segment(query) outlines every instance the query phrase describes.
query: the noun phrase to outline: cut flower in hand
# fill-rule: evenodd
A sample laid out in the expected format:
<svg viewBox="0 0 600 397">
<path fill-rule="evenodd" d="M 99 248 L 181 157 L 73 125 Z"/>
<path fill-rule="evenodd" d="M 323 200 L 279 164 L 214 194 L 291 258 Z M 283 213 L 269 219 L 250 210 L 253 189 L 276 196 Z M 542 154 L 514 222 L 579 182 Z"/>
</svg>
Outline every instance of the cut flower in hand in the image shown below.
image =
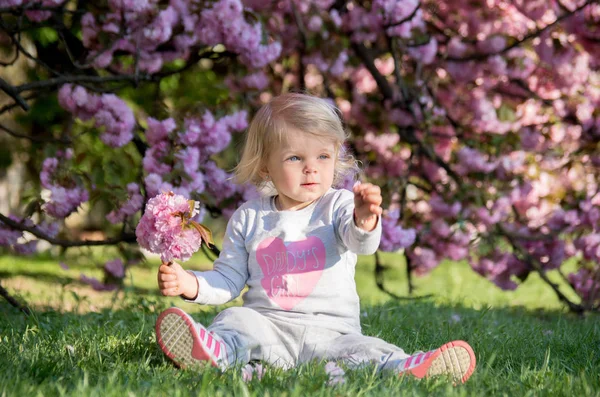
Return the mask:
<svg viewBox="0 0 600 397">
<path fill-rule="evenodd" d="M 172 192 L 159 194 L 148 201 L 143 215 L 136 229 L 137 242 L 144 248 L 154 253 L 159 254 L 163 262 L 170 262 L 175 259 L 185 261 L 189 259 L 201 246 L 203 242 L 212 249 L 214 245 L 211 232 L 208 228 L 192 219 L 198 214 L 198 203 L 193 200 L 189 200 Z"/>
</svg>

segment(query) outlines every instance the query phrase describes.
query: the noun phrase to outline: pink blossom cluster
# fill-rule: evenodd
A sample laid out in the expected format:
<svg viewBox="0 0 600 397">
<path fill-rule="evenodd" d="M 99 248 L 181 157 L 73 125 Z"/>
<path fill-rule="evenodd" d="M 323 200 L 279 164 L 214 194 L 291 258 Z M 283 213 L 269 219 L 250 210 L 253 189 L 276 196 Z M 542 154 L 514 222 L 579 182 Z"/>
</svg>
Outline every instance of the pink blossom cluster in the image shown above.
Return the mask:
<svg viewBox="0 0 600 397">
<path fill-rule="evenodd" d="M 600 226 L 600 193 L 594 193 L 596 194 L 592 197 L 581 201 L 578 206 L 579 217 L 581 224 L 591 228 L 597 233 Z"/>
<path fill-rule="evenodd" d="M 150 147 L 146 151 L 143 161 L 143 167 L 147 175 L 144 180 L 147 194 L 152 197 L 161 192 L 170 191 L 185 196 L 203 193 L 207 188 L 218 204 L 238 192 L 243 192 L 245 188 L 238 187 L 230 181 L 231 175 L 218 167 L 215 163 L 209 160 L 212 155 L 219 153 L 229 146 L 232 132 L 242 131 L 247 128 L 247 112 L 243 110 L 216 119 L 208 109 L 200 118 L 189 117 L 184 120 L 183 130 L 178 130 L 175 122 L 171 118 L 160 121 L 149 118 L 146 134 Z M 177 178 L 172 177 L 177 174 Z"/>
<path fill-rule="evenodd" d="M 352 40 L 358 42 L 374 42 L 383 30 L 388 37 L 397 37 L 408 40 L 412 39 L 416 32 L 425 33 L 427 29 L 423 11 L 419 0 L 375 0 L 370 10 L 357 6 L 353 7 L 344 15 L 342 29 L 351 33 Z M 408 54 L 417 61 L 426 65 L 431 64 L 434 60 L 438 51 L 438 45 L 436 37 L 429 37 L 425 42 L 421 39 L 409 47 Z"/>
<path fill-rule="evenodd" d="M 382 31 L 382 21 L 380 13 L 376 9 L 370 10 L 363 7 L 354 7 L 348 12 L 343 14 L 342 18 L 342 24 L 341 28 L 345 31 L 351 32 L 351 40 L 358 43 L 367 41 L 368 42 L 374 42 Z"/>
<path fill-rule="evenodd" d="M 261 381 L 264 376 L 266 372 L 266 368 L 263 367 L 263 365 L 259 363 L 255 364 L 246 364 L 241 370 L 242 376 L 242 380 L 247 383 L 253 380 L 255 374 L 257 381 Z"/>
<path fill-rule="evenodd" d="M 477 227 L 478 231 L 483 232 L 490 230 L 496 224 L 502 221 L 507 221 L 512 210 L 511 205 L 512 204 L 509 198 L 505 197 L 499 197 L 491 206 L 491 208 L 483 207 L 473 208 L 471 211 L 471 219 Z"/>
<path fill-rule="evenodd" d="M 442 168 L 435 162 L 427 159 L 423 159 L 420 163 L 418 167 L 426 179 L 432 183 L 437 184 L 446 184 L 448 181 L 448 177 L 446 171 Z"/>
<path fill-rule="evenodd" d="M 198 202 L 190 209 L 190 201 L 180 195 L 169 192 L 159 194 L 149 200 L 143 215 L 136 229 L 137 242 L 143 247 L 153 253 L 159 254 L 163 262 L 169 262 L 175 259 L 186 261 L 201 247 L 202 239 L 198 231 L 189 223 L 191 218 L 198 214 Z"/>
<path fill-rule="evenodd" d="M 229 89 L 236 92 L 251 91 L 255 90 L 260 91 L 264 90 L 268 87 L 269 83 L 269 78 L 262 70 L 258 70 L 258 71 L 248 74 L 240 78 L 237 76 L 229 76 L 225 78 L 225 83 Z"/>
<path fill-rule="evenodd" d="M 90 286 L 97 291 L 112 291 L 117 290 L 125 277 L 125 265 L 121 259 L 118 258 L 107 262 L 103 266 L 104 281 L 100 281 L 98 278 L 86 275 L 82 273 L 79 278 L 81 282 Z M 65 271 L 70 270 L 70 267 L 61 261 L 60 266 Z"/>
<path fill-rule="evenodd" d="M 188 56 L 189 46 L 187 35 L 183 34 L 173 37 L 173 33 L 180 19 L 180 15 L 176 7 L 171 5 L 162 10 L 157 7 L 155 0 L 139 2 L 119 1 L 108 1 L 109 8 L 102 18 L 98 18 L 90 12 L 83 16 L 82 21 L 83 44 L 91 51 L 89 61 L 97 67 L 106 67 L 112 63 L 121 70 L 126 71 L 131 66 L 125 66 L 114 60 L 115 51 L 138 55 L 137 60 L 137 66 L 140 70 L 152 73 L 159 71 L 162 67 L 163 63 L 181 56 Z M 175 45 L 171 51 L 164 53 L 157 52 L 157 47 L 171 40 Z"/>
<path fill-rule="evenodd" d="M 425 30 L 425 23 L 423 19 L 423 13 L 420 8 L 420 0 L 374 0 L 373 5 L 374 11 L 381 15 L 383 26 L 387 28 L 387 34 L 391 36 L 397 36 L 405 38 L 411 38 L 413 29 Z"/>
<path fill-rule="evenodd" d="M 216 163 L 209 161 L 204 165 L 207 181 L 207 188 L 218 204 L 235 193 L 237 189 L 235 184 L 232 179 L 233 175 L 218 167 Z"/>
<path fill-rule="evenodd" d="M 593 269 L 585 268 L 581 268 L 576 272 L 568 274 L 568 280 L 586 305 L 593 306 L 597 306 L 600 301 L 600 274 L 597 268 Z"/>
<path fill-rule="evenodd" d="M 558 238 L 553 238 L 545 240 L 525 241 L 521 244 L 536 261 L 540 263 L 545 270 L 558 269 L 567 258 L 565 241 Z"/>
<path fill-rule="evenodd" d="M 437 217 L 448 218 L 457 217 L 463 208 L 462 204 L 458 201 L 448 202 L 450 201 L 438 194 L 432 194 L 429 200 L 429 204 L 431 211 L 432 216 Z"/>
<path fill-rule="evenodd" d="M 96 278 L 81 274 L 79 280 L 83 283 L 89 285 L 96 291 L 113 291 L 118 289 L 118 285 L 113 283 L 106 283 L 102 282 Z"/>
<path fill-rule="evenodd" d="M 125 267 L 121 259 L 117 258 L 117 259 L 111 261 L 107 261 L 104 266 L 104 271 L 113 278 L 118 279 L 123 279 L 125 276 Z"/>
<path fill-rule="evenodd" d="M 397 209 L 393 210 L 389 210 L 381 217 L 382 227 L 382 235 L 379 249 L 388 252 L 393 252 L 410 247 L 415 243 L 416 237 L 416 230 L 411 228 L 405 230 L 399 223 L 400 211 Z"/>
<path fill-rule="evenodd" d="M 37 240 L 30 240 L 22 243 L 14 244 L 12 247 L 15 253 L 19 255 L 28 256 L 30 256 L 36 254 L 38 250 L 38 244 L 39 240 L 35 239 Z"/>
<path fill-rule="evenodd" d="M 143 197 L 140 191 L 140 188 L 138 184 L 132 182 L 127 185 L 127 198 L 125 202 L 119 207 L 111 211 L 107 214 L 106 219 L 110 222 L 114 224 L 121 222 L 126 218 L 134 214 L 142 208 L 144 198 Z"/>
<path fill-rule="evenodd" d="M 50 195 L 43 208 L 47 214 L 56 218 L 64 218 L 74 212 L 81 203 L 86 202 L 89 198 L 89 192 L 71 176 L 66 173 L 69 166 L 68 163 L 72 156 L 72 151 L 68 150 L 66 154 L 62 156 L 46 158 L 43 163 L 40 178 L 42 187 L 50 191 Z"/>
<path fill-rule="evenodd" d="M 0 246 L 9 247 L 16 253 L 20 255 L 32 255 L 37 253 L 37 247 L 39 240 L 35 239 L 26 241 L 22 231 L 14 229 L 0 221 Z M 43 221 L 36 225 L 31 218 L 21 218 L 14 215 L 10 215 L 9 218 L 16 222 L 21 223 L 25 226 L 36 229 L 40 232 L 53 239 L 58 234 L 60 226 L 57 222 L 51 222 Z"/>
<path fill-rule="evenodd" d="M 512 290 L 516 289 L 518 285 L 514 278 L 522 278 L 528 274 L 529 270 L 528 266 L 517 258 L 513 253 L 496 250 L 487 256 L 480 258 L 471 257 L 469 260 L 471 266 L 476 272 L 485 277 L 502 289 L 507 290 Z"/>
<path fill-rule="evenodd" d="M 143 2 L 109 1 L 107 11 L 100 19 L 90 12 L 85 14 L 82 19 L 83 44 L 91 51 L 89 60 L 97 67 L 103 68 L 111 64 L 123 72 L 131 72 L 132 66 L 120 60 L 117 54 L 124 53 L 136 56 L 136 66 L 139 70 L 150 73 L 156 73 L 167 63 L 177 59 L 187 59 L 195 46 L 203 45 L 207 46 L 224 45 L 228 51 L 239 54 L 241 62 L 252 68 L 260 68 L 276 59 L 281 54 L 281 45 L 278 41 L 262 42 L 266 33 L 259 22 L 250 23 L 245 20 L 243 3 L 239 0 L 220 0 L 201 10 L 195 2 L 182 0 L 170 0 L 165 8 L 159 7 L 156 0 L 148 0 Z"/>
<path fill-rule="evenodd" d="M 34 22 L 41 22 L 49 19 L 52 15 L 52 11 L 48 10 L 35 9 L 41 7 L 47 8 L 58 7 L 63 4 L 66 0 L 0 0 L 0 8 L 13 8 L 22 7 L 25 11 L 27 18 Z"/>
<path fill-rule="evenodd" d="M 196 31 L 201 42 L 208 45 L 224 44 L 229 51 L 240 54 L 240 61 L 250 68 L 256 69 L 262 67 L 278 58 L 281 53 L 281 43 L 277 41 L 263 44 L 263 36 L 264 32 L 260 23 L 249 24 L 244 17 L 244 6 L 240 0 L 219 0 L 209 9 L 203 11 Z"/>
<path fill-rule="evenodd" d="M 430 248 L 426 247 L 417 246 L 413 249 L 407 250 L 407 257 L 410 261 L 410 265 L 413 272 L 418 275 L 425 275 L 429 273 L 439 265 L 441 258 L 437 255 L 435 251 Z"/>
<path fill-rule="evenodd" d="M 332 386 L 344 384 L 346 383 L 345 372 L 335 361 L 330 361 L 325 364 L 325 372 L 329 378 L 327 382 L 327 386 Z"/>
<path fill-rule="evenodd" d="M 22 231 L 13 229 L 1 221 L 0 222 L 0 246 L 4 246 L 6 247 L 11 246 L 17 244 L 17 240 L 22 236 Z M 14 221 L 19 221 L 19 218 L 13 215 L 10 215 L 9 218 Z"/>
<path fill-rule="evenodd" d="M 470 245 L 470 238 L 467 232 L 457 227 L 451 227 L 444 219 L 435 217 L 431 222 L 428 231 L 421 233 L 420 243 L 424 246 L 429 247 L 434 251 L 437 257 L 442 258 L 446 257 L 452 260 L 456 261 L 464 259 L 468 256 Z"/>
<path fill-rule="evenodd" d="M 97 95 L 88 93 L 84 87 L 65 84 L 59 89 L 58 98 L 60 104 L 63 108 L 82 120 L 88 120 L 95 117 L 95 126 L 102 129 L 100 139 L 109 146 L 114 147 L 122 147 L 133 139 L 133 133 L 136 123 L 135 117 L 132 111 L 126 103 L 114 94 L 107 94 Z"/>
<path fill-rule="evenodd" d="M 344 50 L 339 52 L 338 57 L 328 59 L 323 56 L 320 52 L 316 52 L 303 58 L 303 62 L 308 65 L 315 65 L 318 70 L 322 73 L 326 73 L 334 77 L 341 77 L 347 69 L 347 63 L 349 59 L 348 52 Z"/>
<path fill-rule="evenodd" d="M 474 172 L 489 173 L 496 168 L 496 164 L 488 160 L 485 155 L 475 149 L 464 147 L 457 152 L 458 162 L 456 168 L 459 173 L 463 175 L 466 175 Z"/>
<path fill-rule="evenodd" d="M 574 240 L 574 244 L 577 249 L 582 253 L 584 259 L 592 263 L 600 263 L 600 232 L 592 233 L 585 236 L 580 237 Z"/>
<path fill-rule="evenodd" d="M 410 150 L 405 148 L 398 148 L 398 144 L 400 140 L 398 134 L 392 133 L 385 133 L 377 135 L 370 131 L 362 137 L 356 140 L 356 147 L 360 152 L 367 153 L 371 152 L 377 154 L 377 161 L 372 163 L 366 170 L 370 177 L 377 178 L 384 176 L 394 178 L 406 176 L 408 169 L 408 160 L 410 157 Z"/>
</svg>

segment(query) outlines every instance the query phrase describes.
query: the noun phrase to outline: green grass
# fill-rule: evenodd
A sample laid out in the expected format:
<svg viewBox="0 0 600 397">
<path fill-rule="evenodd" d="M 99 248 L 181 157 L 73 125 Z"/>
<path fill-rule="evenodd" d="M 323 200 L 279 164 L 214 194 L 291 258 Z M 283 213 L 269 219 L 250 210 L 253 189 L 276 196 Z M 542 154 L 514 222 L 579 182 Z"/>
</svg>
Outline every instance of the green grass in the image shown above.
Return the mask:
<svg viewBox="0 0 600 397">
<path fill-rule="evenodd" d="M 35 313 L 27 318 L 0 299 L 0 396 L 164 396 L 230 396 L 335 396 L 380 395 L 455 396 L 600 396 L 600 324 L 598 316 L 577 317 L 566 312 L 553 293 L 534 276 L 514 292 L 504 293 L 460 263 L 445 264 L 426 277 L 414 279 L 418 295 L 435 294 L 432 298 L 395 301 L 377 289 L 373 280 L 373 257 L 361 258 L 356 277 L 363 304 L 361 317 L 365 334 L 380 337 L 409 351 L 427 350 L 453 339 L 466 339 L 475 349 L 478 362 L 476 372 L 466 384 L 454 387 L 445 379 L 419 380 L 376 373 L 370 368 L 347 372 L 345 385 L 326 387 L 327 378 L 322 363 L 312 363 L 287 371 L 269 368 L 262 381 L 242 382 L 239 368 L 222 373 L 210 367 L 200 372 L 174 368 L 157 346 L 153 329 L 157 313 L 172 305 L 180 306 L 201 322 L 208 323 L 222 307 L 203 307 L 159 296 L 155 284 L 156 261 L 131 268 L 125 290 L 119 293 L 96 293 L 78 282 L 79 274 L 99 275 L 95 265 L 106 253 L 97 256 L 65 258 L 72 270 L 63 271 L 52 257 L 28 259 L 6 256 L 0 257 L 0 280 L 5 288 L 30 304 Z M 399 295 L 406 295 L 403 264 L 396 255 L 386 255 L 382 258 L 389 268 L 386 273 L 386 286 Z M 207 261 L 196 257 L 197 268 L 207 268 Z"/>
</svg>

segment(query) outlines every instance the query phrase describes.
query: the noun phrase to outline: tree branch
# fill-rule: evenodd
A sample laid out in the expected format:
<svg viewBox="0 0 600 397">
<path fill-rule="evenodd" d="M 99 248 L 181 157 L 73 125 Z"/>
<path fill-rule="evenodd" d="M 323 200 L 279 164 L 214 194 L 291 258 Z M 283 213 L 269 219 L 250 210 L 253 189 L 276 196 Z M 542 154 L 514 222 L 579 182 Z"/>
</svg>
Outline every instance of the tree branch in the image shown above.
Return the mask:
<svg viewBox="0 0 600 397">
<path fill-rule="evenodd" d="M 72 247 L 93 246 L 97 246 L 114 245 L 122 242 L 129 243 L 136 243 L 136 237 L 134 233 L 125 233 L 118 238 L 114 238 L 102 240 L 88 240 L 72 241 L 59 239 L 51 237 L 34 227 L 27 226 L 22 223 L 13 220 L 0 213 L 0 221 L 12 228 L 17 230 L 26 231 L 41 239 L 46 241 L 54 245 L 60 246 L 64 248 Z"/>
<path fill-rule="evenodd" d="M 456 62 L 466 62 L 474 60 L 484 60 L 492 56 L 504 54 L 510 50 L 519 46 L 529 40 L 538 36 L 567 18 L 582 10 L 589 5 L 598 2 L 598 0 L 587 0 L 584 4 L 571 11 L 560 16 L 553 22 L 539 29 L 527 34 L 521 39 L 516 41 L 502 49 L 501 50 L 489 53 L 478 53 L 465 57 L 447 57 L 446 60 Z"/>
<path fill-rule="evenodd" d="M 53 88 L 68 83 L 96 83 L 94 84 L 126 81 L 135 81 L 136 76 L 132 75 L 99 76 L 79 75 L 73 76 L 62 76 L 45 80 L 37 81 L 21 85 L 22 86 L 15 87 L 15 91 L 19 92 L 48 88 Z M 153 81 L 155 77 L 148 75 L 141 75 L 137 78 L 146 81 Z"/>
<path fill-rule="evenodd" d="M 537 272 L 545 283 L 549 285 L 553 289 L 560 301 L 564 302 L 569 308 L 573 312 L 581 314 L 585 311 L 585 307 L 570 300 L 563 294 L 558 285 L 551 281 L 544 270 L 542 264 L 527 251 L 511 234 L 507 233 L 503 227 L 498 223 L 498 230 L 505 236 L 516 251 L 525 259 L 525 263 L 533 270 Z"/>
<path fill-rule="evenodd" d="M 354 51 L 363 62 L 364 65 L 371 74 L 375 80 L 381 92 L 385 99 L 394 100 L 394 95 L 393 90 L 391 86 L 387 80 L 379 71 L 376 67 L 371 57 L 368 52 L 367 48 L 361 43 L 352 42 L 351 45 Z"/>
<path fill-rule="evenodd" d="M 67 83 L 90 83 L 97 84 L 117 82 L 129 82 L 135 85 L 140 81 L 151 82 L 157 82 L 165 77 L 180 73 L 186 69 L 194 65 L 199 60 L 203 58 L 208 58 L 215 52 L 206 52 L 193 58 L 184 66 L 176 70 L 153 74 L 130 74 L 103 76 L 79 75 L 67 75 L 39 81 L 32 82 L 15 87 L 11 87 L 17 94 L 22 92 L 47 88 L 54 88 Z"/>
<path fill-rule="evenodd" d="M 376 82 L 378 87 L 385 99 L 390 100 L 394 106 L 398 106 L 403 105 L 394 98 L 393 89 L 387 80 L 379 71 L 376 67 L 373 60 L 369 54 L 366 48 L 363 44 L 353 42 L 352 47 L 365 66 L 372 75 Z M 407 143 L 412 144 L 418 147 L 428 159 L 437 164 L 440 168 L 444 169 L 451 178 L 458 182 L 460 178 L 450 167 L 447 163 L 446 163 L 428 146 L 418 139 L 415 133 L 414 127 L 399 128 L 399 134 Z M 404 100 L 408 103 L 409 97 Z"/>
</svg>

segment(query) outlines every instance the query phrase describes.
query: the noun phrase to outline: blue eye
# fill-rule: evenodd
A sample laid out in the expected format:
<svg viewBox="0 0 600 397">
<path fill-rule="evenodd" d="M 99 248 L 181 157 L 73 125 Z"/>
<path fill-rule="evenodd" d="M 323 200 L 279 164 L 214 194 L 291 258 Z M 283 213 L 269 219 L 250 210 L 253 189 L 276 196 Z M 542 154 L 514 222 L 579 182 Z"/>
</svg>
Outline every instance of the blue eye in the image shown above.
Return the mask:
<svg viewBox="0 0 600 397">
<path fill-rule="evenodd" d="M 297 156 L 292 156 L 288 158 L 288 161 L 296 161 L 301 159 Z"/>
<path fill-rule="evenodd" d="M 325 154 L 321 155 L 320 154 L 319 159 L 329 159 L 330 157 L 329 155 Z"/>
</svg>

